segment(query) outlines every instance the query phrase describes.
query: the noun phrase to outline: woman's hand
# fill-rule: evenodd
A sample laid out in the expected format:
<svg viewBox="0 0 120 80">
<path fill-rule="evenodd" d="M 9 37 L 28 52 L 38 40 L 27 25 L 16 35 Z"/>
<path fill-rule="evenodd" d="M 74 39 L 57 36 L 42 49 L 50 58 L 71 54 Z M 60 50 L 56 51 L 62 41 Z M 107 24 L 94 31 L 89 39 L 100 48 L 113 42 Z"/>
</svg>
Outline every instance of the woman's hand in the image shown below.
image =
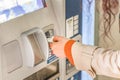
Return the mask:
<svg viewBox="0 0 120 80">
<path fill-rule="evenodd" d="M 69 39 L 61 36 L 54 36 L 53 40 L 54 41 L 50 43 L 50 47 L 53 53 L 54 54 L 58 57 L 61 58 L 65 58 L 66 56 L 64 51 L 64 47 L 66 43 Z"/>
</svg>

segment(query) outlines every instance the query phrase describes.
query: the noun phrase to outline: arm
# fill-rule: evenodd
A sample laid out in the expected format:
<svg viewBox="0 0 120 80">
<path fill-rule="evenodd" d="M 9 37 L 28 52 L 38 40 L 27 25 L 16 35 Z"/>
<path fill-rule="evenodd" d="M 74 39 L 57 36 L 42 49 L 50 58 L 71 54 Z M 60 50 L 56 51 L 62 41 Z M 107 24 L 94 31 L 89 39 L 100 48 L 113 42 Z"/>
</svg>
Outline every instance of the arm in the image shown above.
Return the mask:
<svg viewBox="0 0 120 80">
<path fill-rule="evenodd" d="M 109 76 L 111 77 L 120 78 L 120 51 L 108 50 L 106 50 L 106 49 L 95 46 L 90 46 L 81 44 L 81 43 L 76 42 L 72 44 L 71 47 L 71 53 L 75 67 L 79 70 L 84 70 L 88 72 L 93 78 L 97 75 L 95 74 Z M 69 44 L 69 41 L 68 42 Z"/>
<path fill-rule="evenodd" d="M 73 41 L 75 40 L 70 40 L 66 38 L 62 37 L 56 36 L 53 41 L 54 42 L 50 44 L 51 48 L 52 49 L 54 54 L 59 57 L 62 58 L 66 57 L 67 58 L 68 58 L 71 63 L 79 70 L 84 70 L 88 72 L 93 78 L 97 75 L 95 74 L 109 76 L 111 77 L 120 78 L 120 51 L 108 50 L 106 50 L 106 49 L 95 46 L 91 46 L 82 44 L 78 42 Z"/>
<path fill-rule="evenodd" d="M 74 42 L 73 44 L 69 45 L 69 44 L 74 41 L 70 40 L 65 44 L 65 52 L 66 56 L 69 60 L 71 63 L 71 64 L 75 65 L 75 66 L 78 70 L 82 70 L 87 71 L 93 78 L 97 75 L 96 74 L 94 70 L 91 65 L 92 60 L 94 51 L 99 47 L 93 46 L 88 46 L 84 45 L 79 42 Z M 71 53 L 71 57 L 67 55 L 70 55 Z M 70 47 L 72 48 L 70 50 L 69 47 Z M 69 48 L 69 51 L 72 51 L 70 52 L 68 52 L 68 51 Z"/>
</svg>

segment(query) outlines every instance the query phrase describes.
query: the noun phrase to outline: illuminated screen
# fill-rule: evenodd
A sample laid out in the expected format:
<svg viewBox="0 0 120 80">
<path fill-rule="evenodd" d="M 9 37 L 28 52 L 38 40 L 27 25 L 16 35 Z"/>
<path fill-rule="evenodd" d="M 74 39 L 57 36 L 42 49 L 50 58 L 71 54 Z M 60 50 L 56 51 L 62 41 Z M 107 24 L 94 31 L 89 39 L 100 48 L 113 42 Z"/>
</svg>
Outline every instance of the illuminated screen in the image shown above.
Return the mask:
<svg viewBox="0 0 120 80">
<path fill-rule="evenodd" d="M 0 23 L 7 21 L 14 18 L 25 14 L 31 12 L 35 10 L 37 10 L 41 8 L 45 7 L 45 3 L 44 0 L 0 0 Z"/>
</svg>

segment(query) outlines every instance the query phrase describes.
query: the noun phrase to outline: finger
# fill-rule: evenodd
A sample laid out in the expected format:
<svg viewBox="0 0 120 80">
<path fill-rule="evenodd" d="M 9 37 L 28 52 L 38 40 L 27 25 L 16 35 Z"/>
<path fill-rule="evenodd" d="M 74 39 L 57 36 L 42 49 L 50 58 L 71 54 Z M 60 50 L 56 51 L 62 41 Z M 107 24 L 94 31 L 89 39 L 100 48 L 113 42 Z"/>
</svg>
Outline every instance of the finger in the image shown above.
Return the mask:
<svg viewBox="0 0 120 80">
<path fill-rule="evenodd" d="M 52 42 L 49 42 L 49 47 L 51 48 L 53 46 Z"/>
<path fill-rule="evenodd" d="M 62 40 L 64 38 L 61 36 L 54 36 L 53 40 L 54 42 L 58 42 Z"/>
<path fill-rule="evenodd" d="M 49 46 L 52 50 L 54 46 L 57 45 L 58 42 L 49 42 Z"/>
</svg>

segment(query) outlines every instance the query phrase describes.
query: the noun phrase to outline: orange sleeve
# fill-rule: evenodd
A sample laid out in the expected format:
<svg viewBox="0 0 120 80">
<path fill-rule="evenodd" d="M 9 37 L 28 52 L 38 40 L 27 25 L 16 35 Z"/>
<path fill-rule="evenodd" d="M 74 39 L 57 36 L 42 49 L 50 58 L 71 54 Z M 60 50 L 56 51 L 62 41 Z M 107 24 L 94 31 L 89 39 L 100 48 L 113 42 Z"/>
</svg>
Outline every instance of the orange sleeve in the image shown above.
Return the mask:
<svg viewBox="0 0 120 80">
<path fill-rule="evenodd" d="M 74 64 L 74 62 L 72 56 L 71 50 L 72 46 L 75 41 L 76 40 L 70 40 L 65 44 L 64 51 L 67 58 L 70 62 L 73 66 Z"/>
</svg>

